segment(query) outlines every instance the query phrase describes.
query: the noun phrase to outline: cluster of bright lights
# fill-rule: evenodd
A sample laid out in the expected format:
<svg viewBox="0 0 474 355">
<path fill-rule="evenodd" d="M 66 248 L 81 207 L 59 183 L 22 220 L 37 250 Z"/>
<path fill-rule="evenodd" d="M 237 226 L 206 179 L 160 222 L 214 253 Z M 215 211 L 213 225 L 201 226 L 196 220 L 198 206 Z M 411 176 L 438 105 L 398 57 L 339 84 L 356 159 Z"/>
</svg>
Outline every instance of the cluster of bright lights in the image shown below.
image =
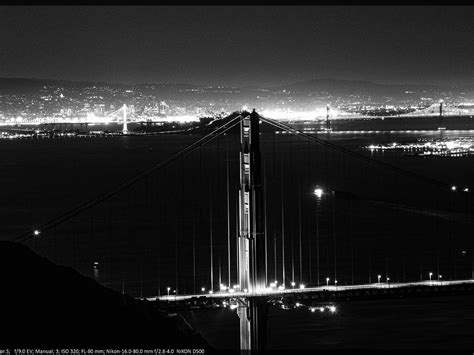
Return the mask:
<svg viewBox="0 0 474 355">
<path fill-rule="evenodd" d="M 415 143 L 397 143 L 395 142 L 387 144 L 382 144 L 378 145 L 374 144 L 367 146 L 366 148 L 372 151 L 396 150 L 421 151 L 418 155 L 427 156 L 431 155 L 435 156 L 440 155 L 458 156 L 474 154 L 474 139 L 469 137 L 463 137 L 461 138 L 446 140 L 444 139 L 432 140 L 425 142 L 419 141 Z"/>
<path fill-rule="evenodd" d="M 421 109 L 405 114 L 399 116 L 439 116 L 439 108 L 441 104 L 443 107 L 443 116 L 449 116 L 470 115 L 474 115 L 474 110 L 469 107 L 462 107 L 466 105 L 462 103 L 454 105 L 445 105 L 444 100 L 440 100 L 436 103 L 434 103 L 430 106 L 426 108 Z M 467 105 L 469 106 L 469 102 Z"/>
<path fill-rule="evenodd" d="M 327 113 L 327 107 L 323 106 L 310 111 L 297 111 L 290 109 L 267 109 L 261 110 L 262 116 L 277 120 L 292 121 L 305 121 L 326 120 Z M 356 117 L 356 114 L 343 111 L 337 108 L 331 107 L 330 112 L 330 120 L 341 118 L 345 118 Z"/>
</svg>

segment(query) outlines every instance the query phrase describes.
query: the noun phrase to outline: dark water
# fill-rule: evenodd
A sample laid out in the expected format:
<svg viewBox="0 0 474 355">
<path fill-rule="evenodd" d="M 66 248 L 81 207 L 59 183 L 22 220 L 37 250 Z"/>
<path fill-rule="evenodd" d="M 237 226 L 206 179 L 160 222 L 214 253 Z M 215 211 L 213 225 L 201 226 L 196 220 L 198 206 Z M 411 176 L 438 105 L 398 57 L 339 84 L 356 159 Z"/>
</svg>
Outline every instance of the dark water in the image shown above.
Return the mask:
<svg viewBox="0 0 474 355">
<path fill-rule="evenodd" d="M 267 329 L 267 345 L 270 350 L 300 350 L 381 349 L 397 349 L 474 350 L 474 296 L 444 297 L 392 300 L 345 302 L 337 303 L 337 312 L 333 314 L 313 313 L 306 309 L 283 310 L 276 307 L 271 307 Z M 238 317 L 235 311 L 227 309 L 188 312 L 183 315 L 212 345 L 219 349 L 238 349 L 239 343 Z"/>
</svg>

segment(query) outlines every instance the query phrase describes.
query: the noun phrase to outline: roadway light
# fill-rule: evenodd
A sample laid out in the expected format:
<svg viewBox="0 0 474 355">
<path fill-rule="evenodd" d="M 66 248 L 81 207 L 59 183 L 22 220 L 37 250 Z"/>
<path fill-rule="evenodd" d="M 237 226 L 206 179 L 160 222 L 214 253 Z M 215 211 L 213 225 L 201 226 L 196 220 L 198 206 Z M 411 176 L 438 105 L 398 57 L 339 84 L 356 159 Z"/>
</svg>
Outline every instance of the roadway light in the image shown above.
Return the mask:
<svg viewBox="0 0 474 355">
<path fill-rule="evenodd" d="M 322 188 L 317 187 L 314 191 L 314 193 L 313 191 L 314 195 L 318 198 L 321 198 L 324 192 L 323 192 Z"/>
<path fill-rule="evenodd" d="M 213 291 L 211 290 L 210 289 L 209 294 L 213 294 Z"/>
<path fill-rule="evenodd" d="M 305 287 L 305 285 L 303 284 L 301 284 L 299 285 L 300 289 L 304 289 Z"/>
<path fill-rule="evenodd" d="M 433 273 L 431 272 L 429 272 L 429 279 L 431 282 L 432 278 Z"/>
<path fill-rule="evenodd" d="M 387 283 L 391 280 L 390 279 L 388 276 L 386 279 Z"/>
<path fill-rule="evenodd" d="M 381 277 L 381 275 L 377 275 L 378 281 L 378 283 L 380 283 Z"/>
<path fill-rule="evenodd" d="M 167 287 L 167 292 L 169 298 L 170 287 Z"/>
<path fill-rule="evenodd" d="M 330 278 L 328 276 L 326 279 L 327 286 L 329 286 L 329 282 Z"/>
<path fill-rule="evenodd" d="M 454 191 L 458 190 L 457 189 L 457 188 L 454 184 L 452 187 L 451 185 L 451 190 Z"/>
<path fill-rule="evenodd" d="M 294 288 L 296 284 L 295 283 L 293 280 L 291 283 L 292 288 Z"/>
<path fill-rule="evenodd" d="M 38 230 L 34 230 L 33 232 L 34 236 L 39 236 L 41 232 Z"/>
<path fill-rule="evenodd" d="M 462 190 L 465 192 L 469 192 L 469 187 L 468 189 L 467 187 Z"/>
<path fill-rule="evenodd" d="M 205 288 L 203 286 L 201 289 L 202 292 L 205 292 Z"/>
</svg>

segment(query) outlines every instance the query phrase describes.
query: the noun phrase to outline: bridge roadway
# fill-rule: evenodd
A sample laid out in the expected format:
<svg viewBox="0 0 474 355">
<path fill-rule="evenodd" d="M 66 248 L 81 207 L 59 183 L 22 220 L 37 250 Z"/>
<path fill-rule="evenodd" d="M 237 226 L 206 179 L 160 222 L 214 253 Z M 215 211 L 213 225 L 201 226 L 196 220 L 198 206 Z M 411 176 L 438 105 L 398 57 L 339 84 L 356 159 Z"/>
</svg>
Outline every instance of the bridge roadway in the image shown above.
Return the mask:
<svg viewBox="0 0 474 355">
<path fill-rule="evenodd" d="M 355 285 L 333 286 L 335 285 L 303 288 L 287 288 L 282 290 L 273 288 L 264 290 L 265 291 L 252 293 L 244 292 L 237 292 L 221 291 L 210 293 L 206 293 L 186 295 L 174 295 L 144 298 L 145 300 L 154 301 L 158 300 L 163 301 L 181 301 L 190 299 L 196 297 L 201 297 L 219 299 L 226 298 L 267 296 L 270 297 L 289 294 L 313 293 L 327 291 L 336 292 L 352 290 L 402 288 L 404 287 L 427 286 L 447 286 L 465 284 L 474 284 L 474 279 L 467 279 L 465 280 L 454 280 L 450 281 L 442 280 L 430 280 L 414 282 L 399 283 L 385 282 L 366 284 Z"/>
</svg>

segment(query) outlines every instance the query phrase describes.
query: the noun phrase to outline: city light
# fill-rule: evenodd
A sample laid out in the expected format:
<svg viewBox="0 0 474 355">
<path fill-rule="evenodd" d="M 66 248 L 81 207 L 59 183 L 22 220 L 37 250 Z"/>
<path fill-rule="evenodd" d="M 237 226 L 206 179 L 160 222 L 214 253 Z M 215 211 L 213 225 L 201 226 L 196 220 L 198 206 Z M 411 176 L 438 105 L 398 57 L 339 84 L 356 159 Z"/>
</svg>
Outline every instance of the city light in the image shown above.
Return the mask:
<svg viewBox="0 0 474 355">
<path fill-rule="evenodd" d="M 205 292 L 205 288 L 203 286 L 201 289 L 202 292 Z"/>
<path fill-rule="evenodd" d="M 469 192 L 469 187 L 468 189 L 467 187 L 462 190 L 465 192 Z"/>
<path fill-rule="evenodd" d="M 36 236 L 38 236 L 42 233 L 38 230 L 34 230 L 33 234 Z"/>
<path fill-rule="evenodd" d="M 291 283 L 292 288 L 294 288 L 296 284 L 293 280 Z"/>
<path fill-rule="evenodd" d="M 457 189 L 457 187 L 453 185 L 452 187 L 451 185 L 451 190 L 454 191 L 458 190 Z"/>
<path fill-rule="evenodd" d="M 330 278 L 328 276 L 326 279 L 327 286 L 329 286 L 329 282 Z"/>
<path fill-rule="evenodd" d="M 169 287 L 167 287 L 167 292 L 169 298 L 169 295 L 171 288 Z"/>
<path fill-rule="evenodd" d="M 429 272 L 429 276 L 430 282 L 432 279 L 432 277 L 433 273 L 431 272 Z"/>
<path fill-rule="evenodd" d="M 300 289 L 304 289 L 305 287 L 305 285 L 304 284 L 300 284 L 299 287 Z"/>
<path fill-rule="evenodd" d="M 378 283 L 380 283 L 381 277 L 381 275 L 377 275 L 378 281 Z"/>
<path fill-rule="evenodd" d="M 336 311 L 336 307 L 334 306 L 330 306 L 328 307 L 331 313 L 335 313 Z"/>
</svg>

